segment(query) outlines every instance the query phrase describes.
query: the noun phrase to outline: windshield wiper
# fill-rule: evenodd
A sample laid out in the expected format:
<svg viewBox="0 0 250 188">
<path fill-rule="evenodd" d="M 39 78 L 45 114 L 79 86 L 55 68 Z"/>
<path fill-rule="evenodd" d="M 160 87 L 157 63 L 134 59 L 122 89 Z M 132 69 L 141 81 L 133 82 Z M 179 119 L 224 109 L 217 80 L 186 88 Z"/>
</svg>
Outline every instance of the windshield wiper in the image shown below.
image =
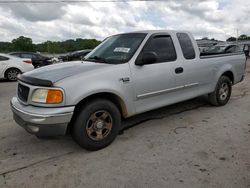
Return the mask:
<svg viewBox="0 0 250 188">
<path fill-rule="evenodd" d="M 93 56 L 95 57 L 90 57 L 87 59 L 86 60 L 90 59 L 91 60 L 96 60 L 97 62 L 104 63 L 109 63 L 106 59 L 98 56 Z"/>
</svg>

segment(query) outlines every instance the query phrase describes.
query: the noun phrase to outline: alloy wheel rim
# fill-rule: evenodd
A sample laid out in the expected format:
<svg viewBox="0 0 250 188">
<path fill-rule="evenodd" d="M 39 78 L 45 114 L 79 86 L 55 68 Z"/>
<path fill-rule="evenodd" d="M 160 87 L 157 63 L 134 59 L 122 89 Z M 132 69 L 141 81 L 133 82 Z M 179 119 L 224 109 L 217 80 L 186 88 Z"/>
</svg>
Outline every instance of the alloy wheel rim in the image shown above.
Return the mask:
<svg viewBox="0 0 250 188">
<path fill-rule="evenodd" d="M 219 93 L 220 100 L 226 100 L 228 96 L 229 92 L 229 87 L 227 83 L 223 83 L 220 88 Z"/>
<path fill-rule="evenodd" d="M 10 70 L 8 73 L 8 78 L 11 80 L 16 80 L 17 78 L 18 73 L 19 75 L 19 71 L 15 70 Z"/>
<path fill-rule="evenodd" d="M 93 113 L 92 113 L 87 122 L 86 128 L 87 134 L 89 138 L 95 141 L 100 141 L 107 137 L 110 133 L 112 129 L 113 123 L 112 123 L 113 121 L 111 116 L 110 113 L 104 110 L 100 110 L 102 111 L 97 111 Z"/>
</svg>

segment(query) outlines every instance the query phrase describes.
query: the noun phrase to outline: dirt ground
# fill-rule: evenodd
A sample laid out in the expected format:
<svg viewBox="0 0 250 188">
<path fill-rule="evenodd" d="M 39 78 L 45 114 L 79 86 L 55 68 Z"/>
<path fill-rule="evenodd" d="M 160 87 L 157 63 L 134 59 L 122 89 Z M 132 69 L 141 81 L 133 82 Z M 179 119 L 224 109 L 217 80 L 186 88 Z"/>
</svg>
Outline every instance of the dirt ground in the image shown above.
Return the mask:
<svg viewBox="0 0 250 188">
<path fill-rule="evenodd" d="M 202 97 L 146 113 L 128 120 L 123 123 L 127 128 L 119 135 L 113 144 L 102 150 L 95 152 L 87 152 L 74 143 L 70 136 L 46 140 L 40 140 L 26 132 L 13 121 L 9 105 L 10 98 L 16 93 L 16 83 L 0 81 L 0 187 L 49 187 L 53 188 L 58 187 L 162 187 L 204 188 L 209 187 L 243 188 L 250 187 L 250 61 L 248 61 L 247 76 L 244 82 L 234 86 L 232 98 L 226 106 L 220 107 L 213 107 L 207 104 L 206 98 Z"/>
</svg>

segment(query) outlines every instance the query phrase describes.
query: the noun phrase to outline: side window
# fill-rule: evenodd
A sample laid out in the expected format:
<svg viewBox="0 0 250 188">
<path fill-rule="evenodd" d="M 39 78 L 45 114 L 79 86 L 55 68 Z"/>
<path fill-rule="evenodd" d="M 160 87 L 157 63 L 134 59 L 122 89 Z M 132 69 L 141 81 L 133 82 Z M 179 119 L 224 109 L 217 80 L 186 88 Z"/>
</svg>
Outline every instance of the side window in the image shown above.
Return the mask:
<svg viewBox="0 0 250 188">
<path fill-rule="evenodd" d="M 235 53 L 240 52 L 240 50 L 239 46 L 233 45 L 235 46 L 232 46 L 226 49 L 225 51 L 228 53 Z"/>
<path fill-rule="evenodd" d="M 89 51 L 87 52 L 86 52 L 82 55 L 85 56 L 91 52 Z"/>
<path fill-rule="evenodd" d="M 10 55 L 18 57 L 20 57 L 20 54 L 18 53 L 11 53 Z"/>
<path fill-rule="evenodd" d="M 32 58 L 32 54 L 21 54 L 21 57 L 24 58 L 31 59 Z"/>
<path fill-rule="evenodd" d="M 143 50 L 144 53 L 152 51 L 156 53 L 158 57 L 158 61 L 155 63 L 160 63 L 174 61 L 178 58 L 177 57 L 174 45 L 172 40 L 170 36 L 168 35 L 161 35 L 153 37 L 145 47 Z"/>
<path fill-rule="evenodd" d="M 0 61 L 4 61 L 9 60 L 9 58 L 2 56 L 0 56 Z"/>
<path fill-rule="evenodd" d="M 192 41 L 191 40 L 189 36 L 187 35 L 189 34 L 183 33 L 177 33 L 177 37 L 179 41 L 183 54 L 186 59 L 194 59 L 195 57 L 195 52 Z"/>
<path fill-rule="evenodd" d="M 38 59 L 39 57 L 37 55 L 33 54 L 32 57 L 34 59 Z"/>
</svg>

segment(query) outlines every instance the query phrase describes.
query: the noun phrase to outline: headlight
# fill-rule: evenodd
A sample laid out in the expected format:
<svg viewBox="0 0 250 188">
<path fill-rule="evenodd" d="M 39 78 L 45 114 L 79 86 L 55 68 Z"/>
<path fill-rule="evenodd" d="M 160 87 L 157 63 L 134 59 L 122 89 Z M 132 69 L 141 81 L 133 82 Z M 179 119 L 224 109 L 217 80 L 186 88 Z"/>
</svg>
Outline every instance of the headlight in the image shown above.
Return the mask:
<svg viewBox="0 0 250 188">
<path fill-rule="evenodd" d="M 37 89 L 33 92 L 32 97 L 32 101 L 38 103 L 54 104 L 58 104 L 62 102 L 63 102 L 63 94 L 61 90 L 53 89 L 54 90 L 50 89 Z"/>
</svg>

